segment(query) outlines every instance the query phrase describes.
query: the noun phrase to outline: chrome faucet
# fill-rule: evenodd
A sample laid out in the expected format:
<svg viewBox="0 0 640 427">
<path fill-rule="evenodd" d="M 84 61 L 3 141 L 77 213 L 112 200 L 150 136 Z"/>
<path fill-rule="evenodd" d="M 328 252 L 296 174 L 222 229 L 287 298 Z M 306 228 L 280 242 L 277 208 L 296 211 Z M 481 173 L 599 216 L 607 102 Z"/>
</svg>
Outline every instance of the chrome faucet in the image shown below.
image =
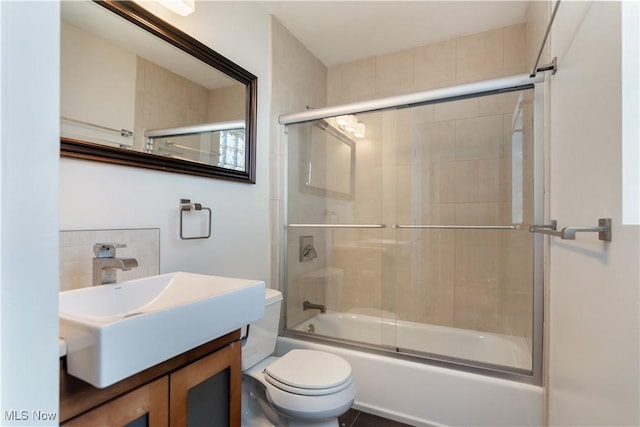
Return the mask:
<svg viewBox="0 0 640 427">
<path fill-rule="evenodd" d="M 307 300 L 303 302 L 303 311 L 310 309 L 316 309 L 320 310 L 321 313 L 324 314 L 326 313 L 326 309 L 325 305 L 321 304 L 316 304 L 312 303 Z"/>
<path fill-rule="evenodd" d="M 116 270 L 120 270 L 127 271 L 138 266 L 138 261 L 134 258 L 116 258 L 116 248 L 126 247 L 126 244 L 110 243 L 95 243 L 93 249 L 96 256 L 93 259 L 92 286 L 116 283 Z"/>
</svg>

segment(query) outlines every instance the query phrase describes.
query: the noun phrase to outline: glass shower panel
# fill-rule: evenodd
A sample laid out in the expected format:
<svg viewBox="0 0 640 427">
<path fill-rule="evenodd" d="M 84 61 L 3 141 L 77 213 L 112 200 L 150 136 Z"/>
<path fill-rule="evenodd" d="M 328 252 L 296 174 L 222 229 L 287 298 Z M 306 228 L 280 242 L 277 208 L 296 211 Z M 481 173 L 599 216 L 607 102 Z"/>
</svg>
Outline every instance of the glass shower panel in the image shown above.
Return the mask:
<svg viewBox="0 0 640 427">
<path fill-rule="evenodd" d="M 287 171 L 286 329 L 299 333 L 383 348 L 394 352 L 470 365 L 530 373 L 532 369 L 533 325 L 533 238 L 527 228 L 533 222 L 533 88 L 434 103 L 419 104 L 287 125 Z"/>
<path fill-rule="evenodd" d="M 290 125 L 286 127 L 288 172 L 287 189 L 286 327 L 306 333 L 376 345 L 387 345 L 382 333 L 384 328 L 395 333 L 395 328 L 383 325 L 381 314 L 383 307 L 382 284 L 384 280 L 383 263 L 384 252 L 375 243 L 383 240 L 385 230 L 382 220 L 382 166 L 372 147 L 365 141 L 359 140 L 351 133 L 342 131 L 334 117 L 321 120 Z M 362 322 L 358 326 L 342 321 L 345 316 Z M 373 126 L 367 132 L 373 132 Z M 311 308 L 319 305 L 323 308 Z"/>
<path fill-rule="evenodd" d="M 532 175 L 532 89 L 397 110 L 395 146 L 396 189 L 395 194 L 397 246 L 405 249 L 396 251 L 394 287 L 397 317 L 397 346 L 400 352 L 437 355 L 530 371 L 532 366 L 533 266 L 533 238 L 523 223 L 531 224 L 533 212 Z"/>
</svg>

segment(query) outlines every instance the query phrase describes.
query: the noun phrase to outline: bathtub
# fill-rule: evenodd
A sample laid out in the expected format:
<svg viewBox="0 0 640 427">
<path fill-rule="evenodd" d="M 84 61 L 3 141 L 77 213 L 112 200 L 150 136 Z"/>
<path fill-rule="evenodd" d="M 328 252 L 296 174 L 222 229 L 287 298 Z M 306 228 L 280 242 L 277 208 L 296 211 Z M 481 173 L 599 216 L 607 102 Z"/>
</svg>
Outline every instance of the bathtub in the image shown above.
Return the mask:
<svg viewBox="0 0 640 427">
<path fill-rule="evenodd" d="M 354 408 L 416 426 L 510 426 L 537 427 L 543 425 L 543 389 L 537 386 L 419 362 L 335 345 L 287 336 L 279 336 L 276 354 L 281 355 L 296 347 L 321 350 L 340 355 L 351 364 L 357 391 Z M 421 350 L 440 354 L 444 352 L 462 358 L 475 358 L 490 357 L 494 364 L 497 356 L 516 363 L 527 363 L 520 352 L 523 343 L 506 339 L 502 335 L 470 333 L 464 336 L 467 331 L 434 326 L 432 330 L 426 332 L 435 347 Z M 384 340 L 394 340 L 394 322 L 381 322 L 377 317 L 351 313 L 328 312 L 324 315 L 319 314 L 295 327 L 300 330 L 307 332 L 311 323 L 315 333 L 360 341 L 366 340 L 373 344 L 392 344 Z M 409 344 L 424 343 L 426 339 L 416 337 L 432 326 L 399 321 L 397 331 L 397 341 Z M 496 355 L 492 348 L 493 344 L 498 344 L 507 355 Z M 473 354 L 462 353 L 469 350 L 469 342 L 477 344 Z"/>
<path fill-rule="evenodd" d="M 400 320 L 396 321 L 393 313 L 383 311 L 382 316 L 363 315 L 371 310 L 356 309 L 351 312 L 344 313 L 328 311 L 324 314 L 318 314 L 291 329 L 376 345 L 382 345 L 395 348 L 408 349 L 423 353 L 448 356 L 453 358 L 470 360 L 529 371 L 531 367 L 531 354 L 525 338 L 494 333 L 488 333 Z"/>
</svg>

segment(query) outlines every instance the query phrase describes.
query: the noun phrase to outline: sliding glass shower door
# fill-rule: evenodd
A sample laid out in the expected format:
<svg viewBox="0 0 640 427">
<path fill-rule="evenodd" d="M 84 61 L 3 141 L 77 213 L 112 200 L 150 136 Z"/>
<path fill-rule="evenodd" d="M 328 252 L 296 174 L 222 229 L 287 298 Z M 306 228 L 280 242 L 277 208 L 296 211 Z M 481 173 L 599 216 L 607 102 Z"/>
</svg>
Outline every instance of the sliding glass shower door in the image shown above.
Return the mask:
<svg viewBox="0 0 640 427">
<path fill-rule="evenodd" d="M 349 342 L 432 359 L 523 373 L 532 372 L 534 301 L 534 240 L 528 229 L 534 218 L 533 88 L 321 119 L 286 125 L 288 166 L 287 189 L 286 328 L 296 333 Z"/>
</svg>

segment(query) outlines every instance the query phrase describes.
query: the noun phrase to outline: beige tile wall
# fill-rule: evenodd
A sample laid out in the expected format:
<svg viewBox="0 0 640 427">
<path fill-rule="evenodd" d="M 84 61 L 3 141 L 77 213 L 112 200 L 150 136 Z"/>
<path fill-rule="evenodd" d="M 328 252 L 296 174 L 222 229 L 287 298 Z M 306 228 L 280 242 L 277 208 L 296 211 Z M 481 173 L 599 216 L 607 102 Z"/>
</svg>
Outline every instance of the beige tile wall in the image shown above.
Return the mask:
<svg viewBox="0 0 640 427">
<path fill-rule="evenodd" d="M 358 118 L 367 124 L 367 138 L 359 142 L 357 150 L 355 220 L 361 222 L 490 225 L 511 224 L 512 183 L 511 178 L 511 124 L 518 93 L 424 106 L 393 112 L 362 114 Z M 376 236 L 370 231 L 359 233 L 356 242 L 346 240 L 331 252 L 331 265 L 344 270 L 341 310 L 365 307 L 394 311 L 400 319 L 529 337 L 531 332 L 532 291 L 531 243 L 528 231 L 456 231 L 452 230 L 388 231 Z M 382 56 L 330 67 L 327 74 L 327 98 L 330 105 L 399 94 L 527 72 L 526 29 L 524 23 Z M 525 222 L 531 218 L 529 207 L 525 213 Z M 371 260 L 380 261 L 381 265 L 373 268 Z M 378 245 L 362 244 L 373 239 Z M 530 161 L 530 153 L 525 153 L 525 163 Z M 524 192 L 530 199 L 531 191 L 525 187 Z"/>
<path fill-rule="evenodd" d="M 357 151 L 355 211 L 358 223 L 470 225 L 512 225 L 512 116 L 521 92 L 514 93 L 380 113 L 361 114 L 358 118 L 367 125 L 368 137 L 357 143 Z M 532 284 L 531 236 L 524 227 L 518 231 L 478 230 L 393 230 L 360 232 L 354 239 L 345 238 L 331 252 L 331 266 L 344 270 L 343 296 L 340 309 L 344 311 L 365 308 L 395 312 L 399 319 L 527 337 L 531 334 Z M 530 93 L 522 93 L 527 111 L 526 130 L 531 134 Z M 531 153 L 526 151 L 524 157 L 525 175 L 530 172 Z M 525 222 L 531 222 L 531 203 L 526 202 Z M 531 199 L 531 190 L 526 186 L 522 191 Z M 529 136 L 524 145 L 530 147 L 531 141 Z"/>
<path fill-rule="evenodd" d="M 144 146 L 144 131 L 150 129 L 158 129 L 205 123 L 207 123 L 209 94 L 207 89 L 138 56 L 136 91 L 136 107 L 134 123 L 135 146 L 141 150 Z"/>
<path fill-rule="evenodd" d="M 118 243 L 125 243 L 127 247 L 117 249 L 117 257 L 134 258 L 138 261 L 138 267 L 128 271 L 117 271 L 117 282 L 160 274 L 160 229 L 110 229 L 108 230 L 78 230 L 60 231 L 60 279 L 59 290 L 63 291 L 92 286 L 92 274 L 93 244 L 107 242 Z"/>
<path fill-rule="evenodd" d="M 302 312 L 302 302 L 307 298 L 319 303 L 311 286 L 306 288 L 310 293 L 304 293 L 302 283 L 310 283 L 305 278 L 325 268 L 327 263 L 325 244 L 326 238 L 325 233 L 309 233 L 309 230 L 299 229 L 288 234 L 288 241 L 284 241 L 283 230 L 285 185 L 292 184 L 288 191 L 299 192 L 299 177 L 289 177 L 283 176 L 285 162 L 289 162 L 289 171 L 297 175 L 302 160 L 298 151 L 290 153 L 284 151 L 284 135 L 278 121 L 279 115 L 326 105 L 327 68 L 316 58 L 273 16 L 271 22 L 272 67 L 271 94 L 270 174 L 271 192 L 270 200 L 271 232 L 271 283 L 283 289 L 283 261 L 284 245 L 288 247 L 288 257 L 287 264 L 290 269 L 287 279 L 289 283 L 287 290 L 287 306 L 288 323 L 292 325 L 309 316 L 309 312 Z M 291 221 L 325 221 L 327 207 L 324 198 L 303 193 L 299 199 L 300 216 Z M 313 234 L 317 251 L 320 255 L 317 259 L 302 263 L 298 261 L 299 236 Z"/>
<path fill-rule="evenodd" d="M 159 129 L 192 125 L 218 121 L 226 121 L 243 119 L 245 115 L 246 91 L 244 85 L 240 84 L 224 88 L 210 90 L 140 57 L 137 58 L 135 119 L 134 120 L 135 134 L 134 146 L 138 149 L 144 149 L 144 131 L 150 129 Z"/>
<path fill-rule="evenodd" d="M 328 105 L 333 105 L 442 87 L 525 72 L 529 66 L 526 53 L 526 27 L 523 23 L 428 45 L 349 63 L 329 67 L 327 74 L 327 97 Z"/>
<path fill-rule="evenodd" d="M 240 120 L 244 119 L 246 112 L 246 87 L 240 83 L 236 85 L 217 89 L 213 89 L 209 91 L 208 111 L 208 121 L 214 122 Z"/>
</svg>

